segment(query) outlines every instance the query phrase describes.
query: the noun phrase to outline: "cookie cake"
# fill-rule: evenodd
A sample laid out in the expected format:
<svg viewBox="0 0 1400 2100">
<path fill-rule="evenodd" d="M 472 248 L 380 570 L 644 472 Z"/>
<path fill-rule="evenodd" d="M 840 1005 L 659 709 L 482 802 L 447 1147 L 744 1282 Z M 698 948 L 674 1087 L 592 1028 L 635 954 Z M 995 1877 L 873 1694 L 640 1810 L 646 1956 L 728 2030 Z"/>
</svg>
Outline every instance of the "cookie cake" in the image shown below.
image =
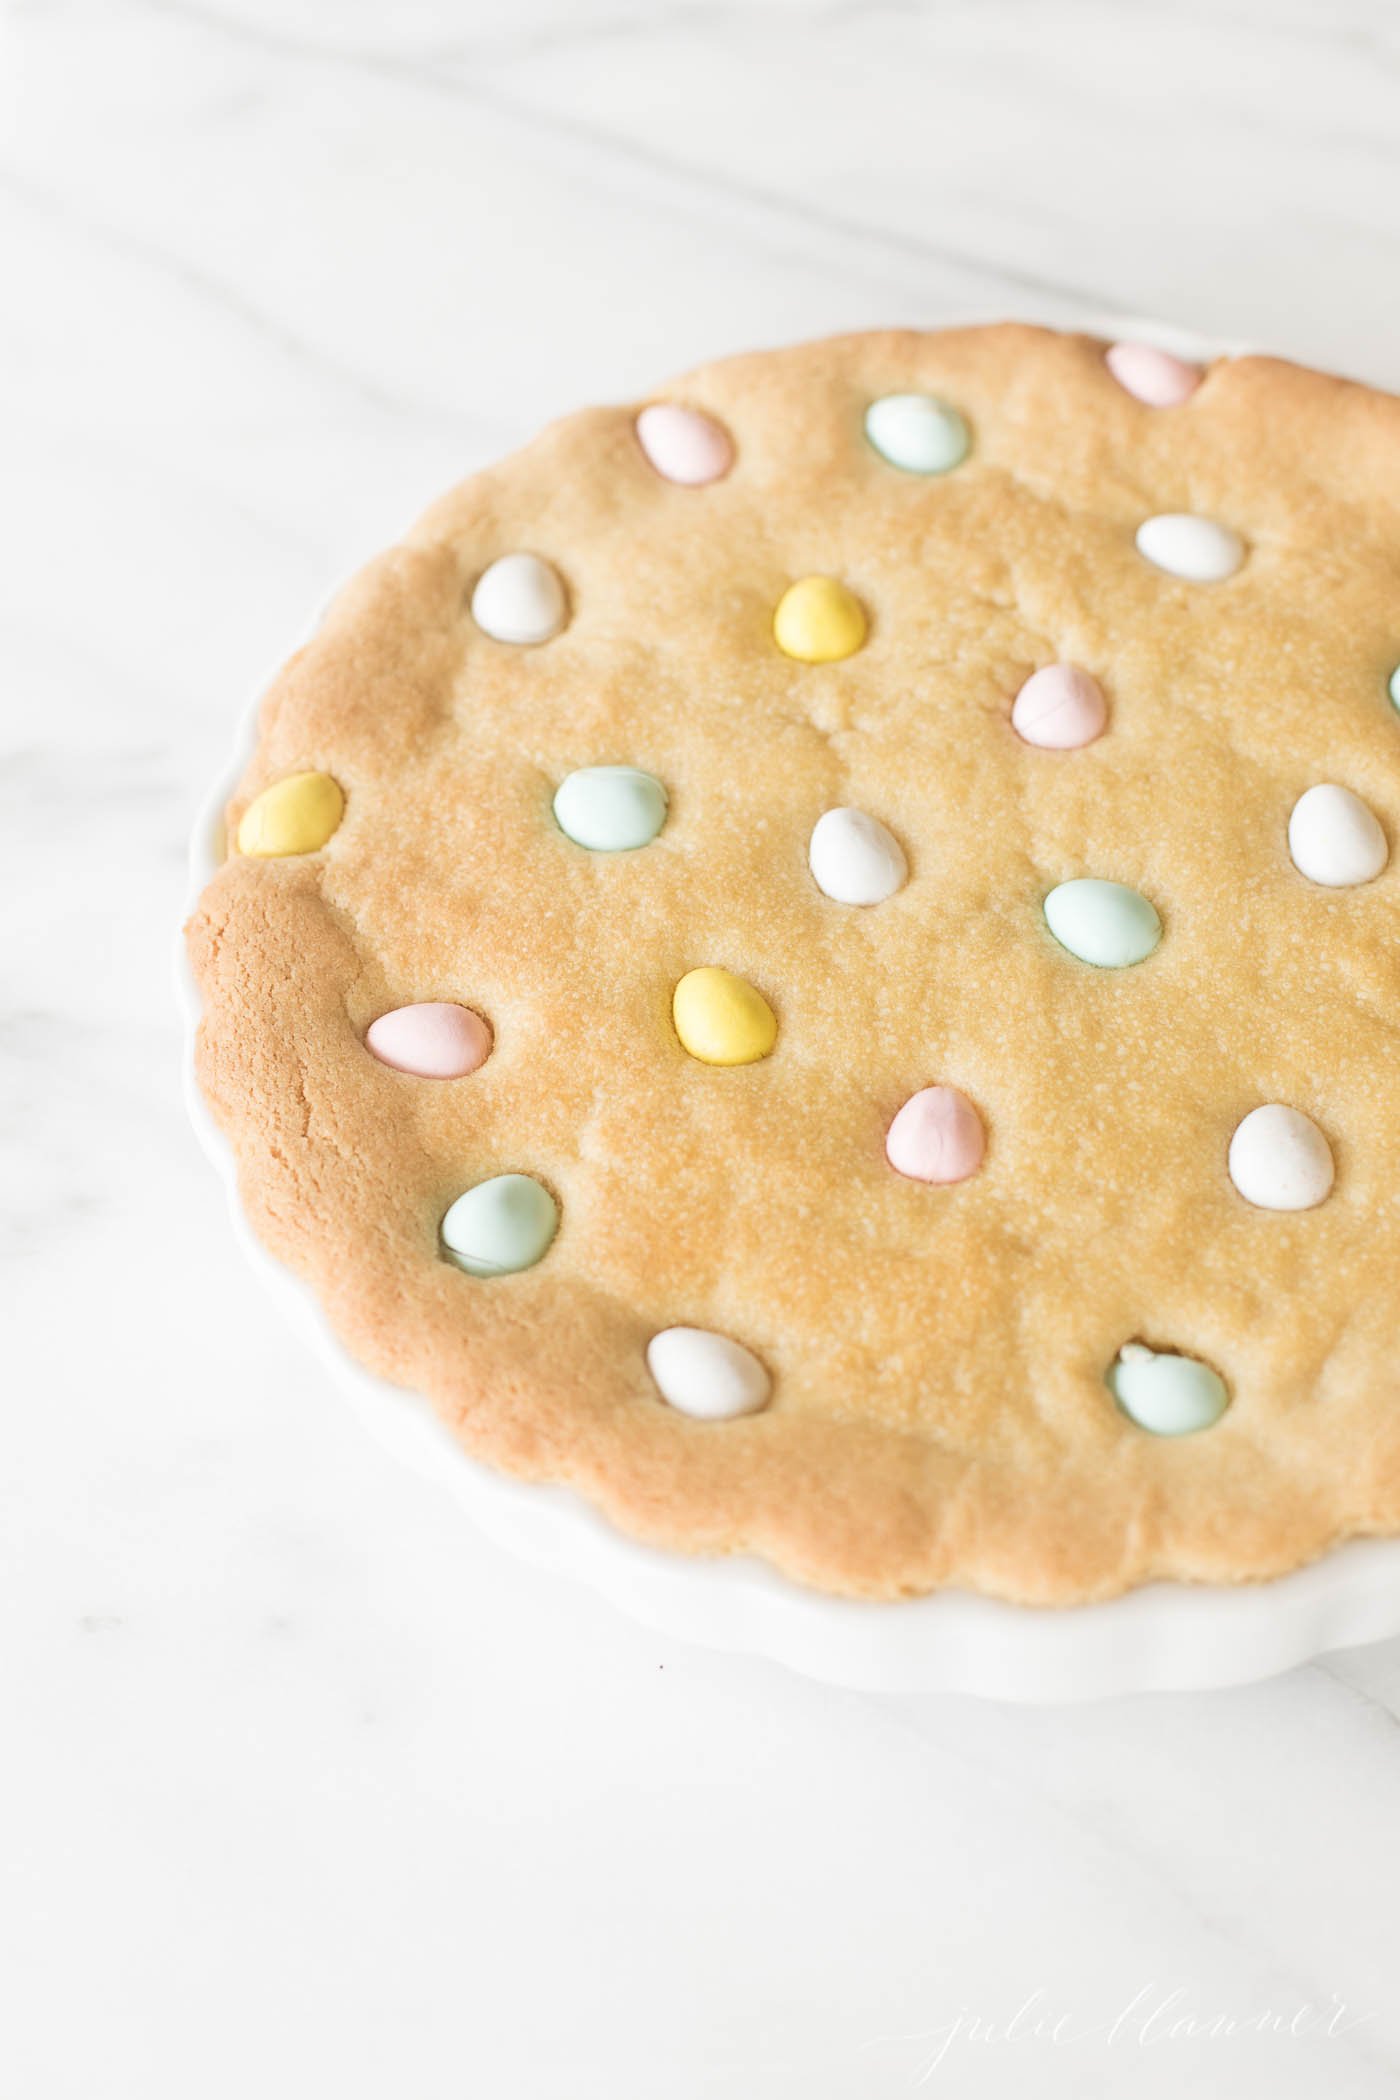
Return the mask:
<svg viewBox="0 0 1400 2100">
<path fill-rule="evenodd" d="M 345 1348 L 382 1379 L 425 1394 L 471 1455 L 513 1474 L 571 1484 L 633 1536 L 691 1554 L 754 1554 L 819 1589 L 888 1600 L 952 1586 L 1026 1604 L 1080 1603 L 1157 1579 L 1226 1584 L 1281 1575 L 1348 1537 L 1400 1532 L 1400 637 L 1400 399 L 1264 357 L 1193 366 L 1148 346 L 1011 326 L 860 335 L 713 364 L 636 405 L 579 413 L 455 490 L 343 591 L 263 701 L 255 753 L 228 811 L 228 852 L 186 929 L 203 1008 L 196 1064 L 259 1238 L 313 1287 Z"/>
</svg>

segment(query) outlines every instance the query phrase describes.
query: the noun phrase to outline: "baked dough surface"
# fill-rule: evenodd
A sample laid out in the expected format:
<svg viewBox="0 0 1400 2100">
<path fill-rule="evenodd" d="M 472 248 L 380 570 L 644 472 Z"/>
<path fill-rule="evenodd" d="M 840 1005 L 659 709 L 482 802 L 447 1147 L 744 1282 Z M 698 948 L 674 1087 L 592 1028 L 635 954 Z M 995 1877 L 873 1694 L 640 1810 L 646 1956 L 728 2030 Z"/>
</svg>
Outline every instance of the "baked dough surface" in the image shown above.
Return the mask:
<svg viewBox="0 0 1400 2100">
<path fill-rule="evenodd" d="M 1318 888 L 1289 859 L 1287 816 L 1306 787 L 1334 780 L 1365 798 L 1395 846 L 1400 815 L 1400 720 L 1385 691 L 1400 650 L 1400 400 L 1261 357 L 1218 362 L 1184 406 L 1148 409 L 1114 382 L 1096 340 L 1013 327 L 862 335 L 710 365 L 658 396 L 708 411 L 733 433 L 733 471 L 704 489 L 662 480 L 635 439 L 635 407 L 581 413 L 455 491 L 347 588 L 265 698 L 257 750 L 229 816 L 280 775 L 323 768 L 344 788 L 345 821 L 319 853 L 224 862 L 187 929 L 203 1005 L 198 1075 L 236 1154 L 245 1208 L 265 1244 L 311 1283 L 345 1345 L 377 1374 L 428 1394 L 471 1454 L 518 1475 L 571 1482 L 635 1536 L 694 1553 L 756 1552 L 810 1585 L 884 1598 L 953 1585 L 1036 1604 L 1101 1598 L 1155 1577 L 1228 1582 L 1287 1571 L 1347 1536 L 1400 1530 L 1400 863 L 1357 889 Z M 483 1281 L 440 1257 L 439 1220 L 464 1187 L 511 1170 L 536 1175 L 560 1202 L 560 1232 L 537 1267 Z M 1260 1102 L 1303 1108 L 1329 1137 L 1337 1182 L 1316 1210 L 1268 1213 L 1241 1200 L 1225 1168 L 1231 1131 Z M 649 1336 L 674 1323 L 719 1330 L 756 1351 L 773 1375 L 772 1403 L 743 1420 L 693 1421 L 659 1399 L 644 1357 Z M 1088 968 L 1049 937 L 1040 907 L 1054 884 L 1084 874 L 1127 882 L 1155 902 L 1165 929 L 1156 953 L 1129 970 Z M 1216 1427 L 1180 1438 L 1148 1435 L 1115 1407 L 1104 1373 L 1126 1340 L 1204 1357 L 1232 1395 Z M 750 979 L 779 1016 L 774 1054 L 728 1070 L 686 1056 L 670 1020 L 676 980 L 710 963 Z M 589 854 L 558 830 L 550 799 L 570 770 L 615 762 L 664 781 L 670 817 L 644 850 Z M 986 1123 L 986 1161 L 958 1187 L 930 1187 L 892 1172 L 883 1139 L 899 1105 L 932 1083 L 960 1087 Z M 457 1000 L 490 1019 L 494 1053 L 466 1079 L 419 1080 L 368 1055 L 365 1028 L 389 1008 Z M 811 880 L 806 844 L 817 817 L 838 804 L 874 812 L 906 849 L 908 884 L 872 908 L 836 905 Z M 569 625 L 548 644 L 515 648 L 479 632 L 467 610 L 475 578 L 517 548 L 547 557 L 567 584 Z M 1108 731 L 1078 751 L 1033 749 L 1010 729 L 1011 701 L 1032 671 L 1060 659 L 1090 669 L 1108 696 Z M 954 472 L 901 474 L 862 435 L 871 399 L 924 390 L 962 410 L 973 449 Z M 773 608 L 795 577 L 839 576 L 868 610 L 866 645 L 842 663 L 803 665 L 774 646 Z M 1164 511 L 1218 517 L 1243 536 L 1249 557 L 1229 582 L 1191 585 L 1154 570 L 1133 544 L 1140 522 Z"/>
</svg>

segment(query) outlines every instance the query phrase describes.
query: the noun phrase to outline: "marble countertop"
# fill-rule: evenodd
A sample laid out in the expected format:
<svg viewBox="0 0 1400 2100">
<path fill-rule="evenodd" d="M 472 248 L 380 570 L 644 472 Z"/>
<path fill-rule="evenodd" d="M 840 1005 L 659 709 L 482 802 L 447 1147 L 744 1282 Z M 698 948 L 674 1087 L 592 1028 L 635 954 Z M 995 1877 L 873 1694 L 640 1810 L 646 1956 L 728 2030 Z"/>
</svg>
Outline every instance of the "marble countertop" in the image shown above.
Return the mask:
<svg viewBox="0 0 1400 2100">
<path fill-rule="evenodd" d="M 1400 24 L 1384 0 L 1186 0 L 1167 10 L 1100 0 L 713 0 L 401 0 L 16 0 L 0 22 L 6 543 L 0 1132 L 8 1365 L 1 1481 L 0 2090 L 26 2100 L 539 2096 L 866 2100 L 908 2092 L 1380 2100 L 1400 2081 L 1400 1642 L 1328 1659 L 1261 1688 L 1055 1711 L 856 1695 L 662 1641 L 487 1545 L 448 1500 L 371 1445 L 236 1258 L 218 1187 L 183 1124 L 169 962 L 191 812 L 226 757 L 236 715 L 329 590 L 441 487 L 581 401 L 625 397 L 711 354 L 865 324 L 1134 310 L 1400 386 Z"/>
</svg>

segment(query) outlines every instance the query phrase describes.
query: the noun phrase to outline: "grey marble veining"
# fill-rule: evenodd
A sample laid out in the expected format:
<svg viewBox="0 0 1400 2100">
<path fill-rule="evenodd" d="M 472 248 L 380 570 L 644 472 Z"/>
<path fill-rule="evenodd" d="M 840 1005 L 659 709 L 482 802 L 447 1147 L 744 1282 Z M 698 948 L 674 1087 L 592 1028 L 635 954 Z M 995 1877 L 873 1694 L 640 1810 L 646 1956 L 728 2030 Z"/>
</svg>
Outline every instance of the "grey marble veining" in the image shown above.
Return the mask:
<svg viewBox="0 0 1400 2100">
<path fill-rule="evenodd" d="M 8 1372 L 0 1485 L 0 1857 L 0 2090 L 31 2100 L 245 2100 L 249 2092 L 458 2100 L 476 2092 L 832 2100 L 909 2092 L 1381 2100 L 1399 2080 L 1400 1643 L 1336 1657 L 1261 1688 L 1058 1712 L 859 1697 L 655 1640 L 582 1593 L 501 1559 L 443 1498 L 370 1447 L 238 1262 L 214 1182 L 182 1125 L 170 958 L 190 815 L 226 757 L 239 711 L 337 581 L 448 482 L 581 401 L 624 397 L 708 355 L 831 329 L 1010 312 L 1072 322 L 1099 308 L 1137 311 L 1400 386 L 1400 22 L 1385 0 L 1196 0 L 1164 10 L 1100 0 L 634 5 L 626 1 L 16 0 L 0 26 L 0 231 L 5 239 L 3 749 L 0 755 L 0 1178 Z"/>
</svg>

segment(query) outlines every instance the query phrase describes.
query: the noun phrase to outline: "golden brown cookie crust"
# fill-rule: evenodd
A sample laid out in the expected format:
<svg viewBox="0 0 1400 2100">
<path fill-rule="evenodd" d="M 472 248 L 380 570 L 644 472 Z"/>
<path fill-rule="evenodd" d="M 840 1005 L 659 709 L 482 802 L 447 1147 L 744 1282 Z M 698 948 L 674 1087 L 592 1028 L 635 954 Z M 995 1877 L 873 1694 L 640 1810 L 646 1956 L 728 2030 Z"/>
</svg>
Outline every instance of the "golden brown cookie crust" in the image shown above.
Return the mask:
<svg viewBox="0 0 1400 2100">
<path fill-rule="evenodd" d="M 1400 727 L 1384 688 L 1400 648 L 1400 400 L 1261 357 L 1217 362 L 1186 406 L 1153 411 L 1117 386 L 1094 339 L 1008 327 L 867 334 L 710 365 L 664 392 L 721 419 L 738 449 L 732 473 L 703 490 L 663 481 L 636 443 L 633 407 L 581 413 L 452 493 L 344 591 L 264 701 L 258 747 L 229 815 L 281 774 L 321 767 L 345 788 L 346 819 L 323 851 L 292 860 L 227 859 L 191 919 L 202 1087 L 236 1154 L 245 1209 L 268 1248 L 310 1281 L 346 1346 L 375 1373 L 428 1394 L 471 1454 L 517 1474 L 572 1483 L 632 1535 L 689 1552 L 756 1552 L 808 1584 L 880 1598 L 956 1585 L 1027 1603 L 1098 1599 L 1157 1576 L 1220 1582 L 1277 1575 L 1347 1536 L 1400 1529 L 1400 865 L 1358 890 L 1316 888 L 1289 861 L 1286 819 L 1300 792 L 1321 779 L 1354 788 L 1397 839 Z M 536 1268 L 482 1282 L 439 1258 L 438 1221 L 464 1187 L 512 1169 L 538 1176 L 561 1203 L 559 1236 Z M 675 1322 L 720 1330 L 754 1348 L 774 1374 L 771 1406 L 737 1422 L 693 1422 L 659 1401 L 643 1356 L 650 1335 Z M 1277 1215 L 1244 1203 L 1225 1171 L 1230 1132 L 1261 1101 L 1305 1109 L 1332 1143 L 1337 1185 L 1316 1211 Z M 1149 1436 L 1116 1410 L 1103 1379 L 1123 1342 L 1138 1337 L 1205 1357 L 1233 1395 L 1217 1427 L 1182 1439 Z M 1047 890 L 1073 875 L 1112 876 L 1152 898 L 1166 930 L 1149 963 L 1096 971 L 1056 947 L 1040 911 Z M 695 1063 L 670 1025 L 675 980 L 712 962 L 752 980 L 780 1019 L 774 1055 L 736 1070 Z M 618 761 L 666 783 L 670 819 L 644 851 L 589 855 L 553 824 L 551 795 L 571 769 Z M 436 1083 L 389 1070 L 364 1050 L 365 1027 L 390 1007 L 439 998 L 473 1005 L 495 1028 L 494 1055 L 470 1078 Z M 986 1164 L 960 1187 L 930 1188 L 891 1172 L 882 1141 L 900 1103 L 933 1082 L 961 1087 L 987 1123 Z M 877 908 L 834 905 L 812 883 L 805 848 L 818 815 L 846 803 L 879 815 L 907 850 L 910 882 Z M 467 600 L 482 569 L 515 548 L 547 556 L 567 582 L 571 621 L 547 646 L 508 647 L 473 626 Z M 940 477 L 897 473 L 862 438 L 871 399 L 915 389 L 956 402 L 974 431 L 968 462 Z M 871 615 L 867 645 L 841 664 L 802 666 L 774 647 L 771 614 L 786 585 L 809 572 L 844 577 Z M 1034 750 L 1009 728 L 1011 699 L 1033 669 L 1060 659 L 1089 668 L 1109 695 L 1108 733 L 1078 752 Z M 1244 536 L 1249 559 L 1228 583 L 1192 586 L 1153 570 L 1133 546 L 1142 519 L 1173 510 L 1220 518 Z"/>
</svg>

